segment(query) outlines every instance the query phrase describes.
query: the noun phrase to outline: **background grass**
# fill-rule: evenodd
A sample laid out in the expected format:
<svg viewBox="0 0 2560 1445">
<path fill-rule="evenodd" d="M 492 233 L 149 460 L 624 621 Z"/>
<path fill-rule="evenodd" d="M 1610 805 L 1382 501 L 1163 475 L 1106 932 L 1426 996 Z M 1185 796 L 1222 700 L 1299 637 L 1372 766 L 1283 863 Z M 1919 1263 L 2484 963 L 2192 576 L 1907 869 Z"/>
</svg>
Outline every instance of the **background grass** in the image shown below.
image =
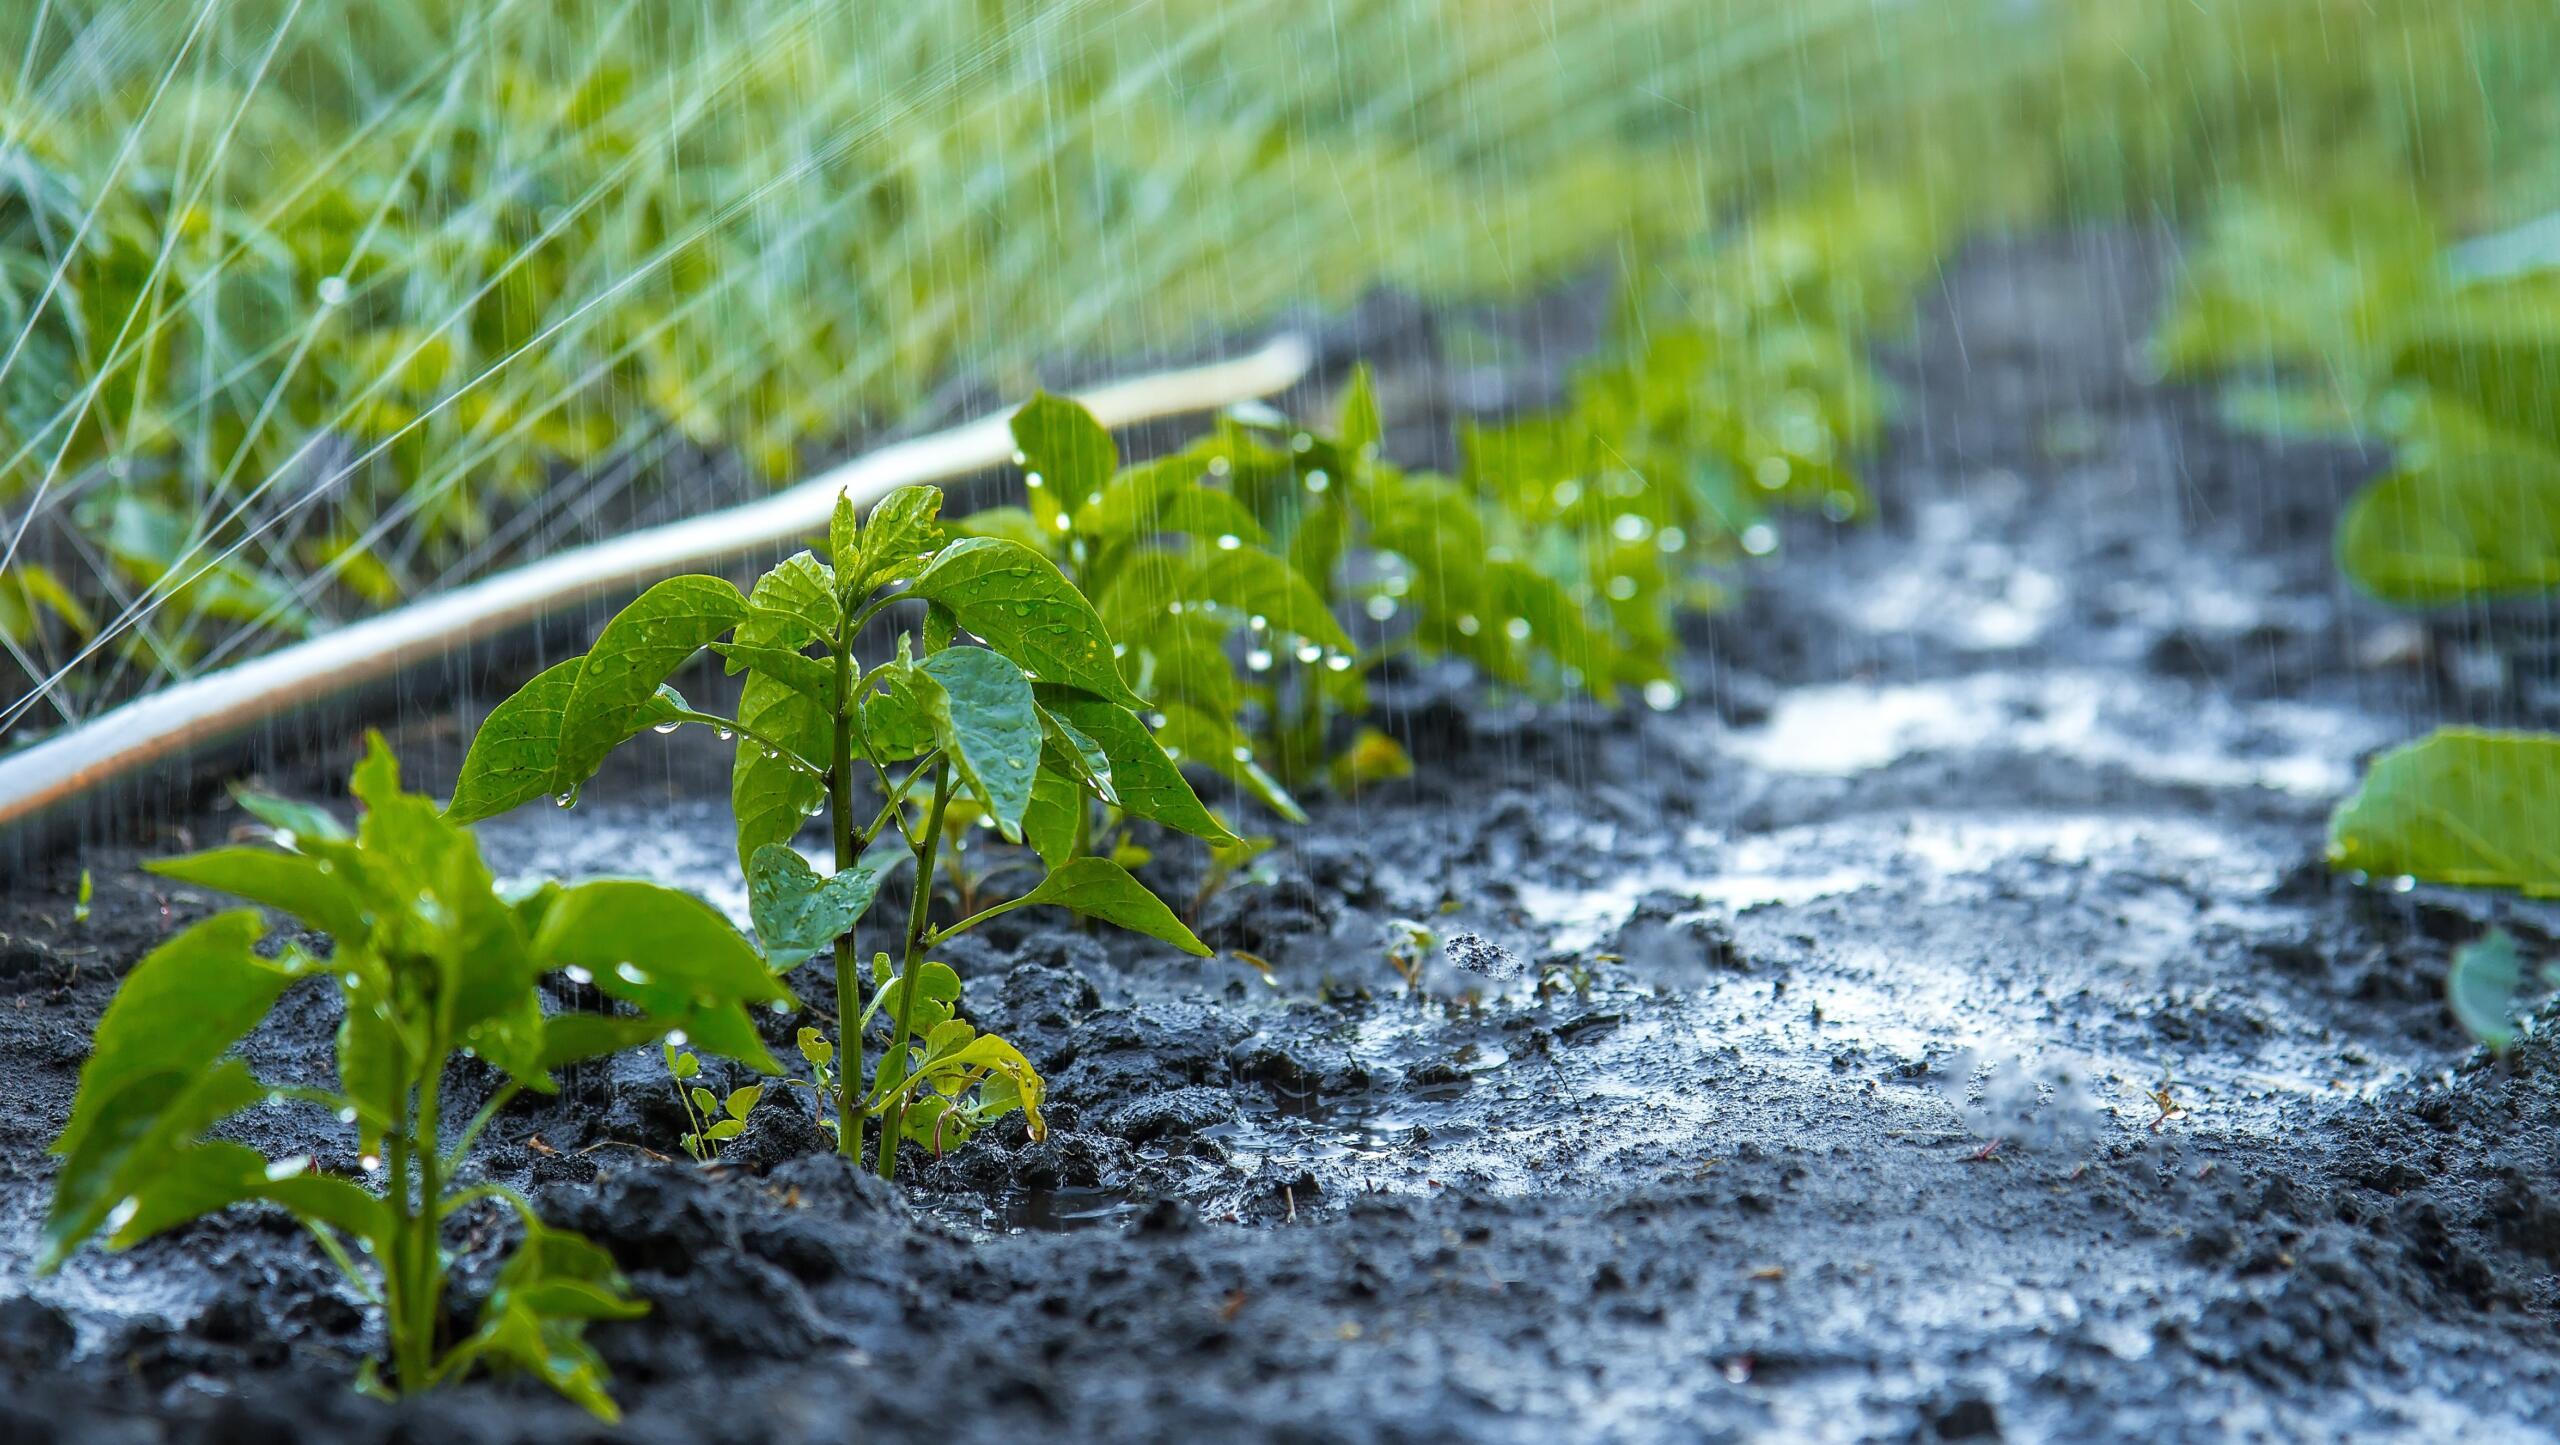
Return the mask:
<svg viewBox="0 0 2560 1445">
<path fill-rule="evenodd" d="M 1893 319 L 1922 267 L 1842 264 L 1862 247 L 1940 246 L 1975 229 L 2057 217 L 2185 214 L 2232 186 L 2347 171 L 2409 190 L 2463 230 L 2560 207 L 2560 32 L 2539 0 L 2087 0 L 1638 0 L 1546 5 L 1504 0 L 1144 0 L 675 3 L 671 0 L 27 0 L 0 13 L 0 558 L 1 724 L 17 742 L 148 684 L 485 570 L 633 485 L 709 450 L 778 480 L 848 433 L 897 421 L 955 375 L 1022 392 L 1044 358 L 1158 353 L 1385 284 L 1440 298 L 1519 295 L 1599 264 L 1680 282 L 1644 288 L 1650 304 L 1711 316 L 1725 287 L 1785 286 L 1791 273 L 1893 277 L 1890 293 L 1823 300 L 1853 330 Z M 1792 227 L 1744 224 L 1770 205 L 1794 205 Z M 1698 264 L 1749 236 L 1746 264 Z"/>
</svg>

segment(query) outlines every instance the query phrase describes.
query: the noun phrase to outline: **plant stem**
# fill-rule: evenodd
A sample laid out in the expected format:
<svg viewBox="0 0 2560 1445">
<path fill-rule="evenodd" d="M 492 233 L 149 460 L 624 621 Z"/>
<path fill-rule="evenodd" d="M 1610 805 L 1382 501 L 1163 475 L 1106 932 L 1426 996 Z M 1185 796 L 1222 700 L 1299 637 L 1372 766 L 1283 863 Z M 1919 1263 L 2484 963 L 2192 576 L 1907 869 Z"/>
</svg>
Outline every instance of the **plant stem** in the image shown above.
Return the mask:
<svg viewBox="0 0 2560 1445">
<path fill-rule="evenodd" d="M 440 1082 L 447 1055 L 440 1037 L 428 1056 L 432 1061 L 419 1087 L 412 1158 L 419 1177 L 416 1233 L 412 1246 L 415 1275 L 408 1304 L 412 1314 L 413 1350 L 422 1362 L 422 1369 L 431 1368 L 436 1346 L 444 1272 L 441 1257 L 441 1229 Z M 430 1377 L 425 1373 L 403 1379 L 403 1391 L 422 1387 Z"/>
<path fill-rule="evenodd" d="M 850 622 L 835 641 L 836 705 L 831 763 L 827 776 L 836 870 L 840 873 L 857 865 L 858 853 L 853 815 L 854 725 L 852 671 L 852 629 Z M 861 992 L 858 952 L 850 931 L 832 944 L 839 1025 L 839 1050 L 845 1061 L 843 1078 L 858 1081 L 862 1076 L 864 1045 L 862 1027 L 856 1018 Z M 859 1161 L 863 1150 L 863 1115 L 851 1097 L 853 1088 L 838 1088 L 837 1132 L 841 1156 Z M 898 800 L 892 796 L 887 807 L 894 810 Z"/>
<path fill-rule="evenodd" d="M 392 1239 L 388 1257 L 382 1261 L 386 1329 L 391 1349 L 395 1393 L 423 1386 L 431 1363 L 415 1332 L 410 1297 L 413 1284 L 415 1243 L 419 1222 L 414 1202 L 411 1140 L 415 1118 L 413 1104 L 386 1139 L 389 1173 L 387 1202 L 391 1205 Z"/>
<path fill-rule="evenodd" d="M 953 792 L 954 772 L 947 758 L 935 765 L 935 791 L 919 851 L 900 978 L 902 990 L 889 1048 L 880 1065 L 880 1084 L 873 1092 L 886 1095 L 904 1081 L 907 1071 L 907 1041 L 911 1037 L 921 967 L 926 946 L 933 877 L 948 805 Z M 876 1165 L 883 1180 L 894 1180 L 897 1149 L 903 1133 L 904 1099 L 900 1098 L 884 1115 Z"/>
</svg>

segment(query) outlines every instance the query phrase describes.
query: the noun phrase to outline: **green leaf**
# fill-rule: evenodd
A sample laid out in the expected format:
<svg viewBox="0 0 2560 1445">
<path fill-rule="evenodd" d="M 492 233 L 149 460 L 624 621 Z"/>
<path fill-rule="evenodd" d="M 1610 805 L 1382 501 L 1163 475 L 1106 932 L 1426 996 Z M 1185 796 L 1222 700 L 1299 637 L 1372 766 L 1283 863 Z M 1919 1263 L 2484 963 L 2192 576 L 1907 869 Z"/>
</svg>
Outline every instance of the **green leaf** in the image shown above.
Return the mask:
<svg viewBox="0 0 2560 1445">
<path fill-rule="evenodd" d="M 545 1017 L 539 1066 L 547 1072 L 589 1058 L 607 1056 L 664 1037 L 668 1026 L 652 1018 L 571 1012 Z"/>
<path fill-rule="evenodd" d="M 2434 393 L 2461 401 L 2495 425 L 2525 436 L 2547 435 L 2560 413 L 2560 310 L 2549 297 L 2537 298 L 2512 287 L 2491 289 L 2465 307 L 2443 313 L 2405 342 L 2391 363 L 2394 375 L 2423 382 Z"/>
<path fill-rule="evenodd" d="M 101 1119 L 117 1111 L 117 1098 L 131 1085 L 156 1074 L 200 1072 L 252 1030 L 302 972 L 299 967 L 258 957 L 253 950 L 266 933 L 266 922 L 253 910 L 234 910 L 200 922 L 159 946 L 132 968 L 96 1026 L 70 1119 L 52 1151 L 67 1156 L 78 1150 Z"/>
<path fill-rule="evenodd" d="M 832 644 L 844 617 L 835 596 L 836 576 L 832 569 L 805 550 L 785 559 L 758 579 L 748 594 L 749 615 L 734 630 L 737 643 L 798 651 L 817 641 Z"/>
<path fill-rule="evenodd" d="M 962 992 L 962 983 L 956 972 L 946 964 L 928 960 L 917 972 L 916 1003 L 910 1019 L 919 1033 L 926 1033 L 952 1017 Z M 881 990 L 877 1006 L 885 1018 L 894 1022 L 903 1013 L 908 984 L 902 975 L 889 981 Z"/>
<path fill-rule="evenodd" d="M 892 491 L 874 506 L 861 535 L 860 564 L 854 575 L 838 578 L 846 598 L 862 598 L 886 581 L 911 575 L 942 546 L 943 531 L 937 519 L 945 497 L 937 487 L 905 486 Z"/>
<path fill-rule="evenodd" d="M 763 1085 L 749 1085 L 731 1091 L 722 1102 L 722 1109 L 729 1119 L 743 1123 L 761 1097 L 764 1089 Z"/>
<path fill-rule="evenodd" d="M 631 734 L 637 715 L 666 677 L 699 651 L 746 620 L 748 601 L 724 578 L 682 575 L 655 584 L 608 622 L 589 651 L 566 703 L 560 726 L 559 762 L 551 783 L 555 795 L 583 782 L 612 748 Z"/>
<path fill-rule="evenodd" d="M 730 789 L 742 870 L 760 847 L 790 841 L 825 797 L 825 782 L 766 752 L 762 745 L 743 735 L 737 741 Z M 832 636 L 841 621 L 828 572 L 805 552 L 794 556 L 760 578 L 748 594 L 751 616 L 736 629 L 735 641 L 741 645 L 794 651 Z M 799 690 L 765 672 L 751 671 L 741 691 L 737 714 L 740 725 L 814 762 L 831 756 L 834 723 L 828 710 Z"/>
<path fill-rule="evenodd" d="M 1173 913 L 1171 909 L 1117 864 L 1098 858 L 1079 858 L 1050 873 L 1042 883 L 1019 901 L 1023 906 L 1054 905 L 1168 942 L 1195 956 L 1207 956 L 1211 953 Z"/>
<path fill-rule="evenodd" d="M 265 1099 L 266 1090 L 239 1061 L 226 1059 L 189 1069 L 159 1068 L 136 1074 L 130 1069 L 101 1078 L 95 1093 L 86 1069 L 72 1124 L 53 1148 L 64 1157 L 44 1230 L 38 1272 L 49 1274 L 101 1226 L 119 1232 L 137 1214 L 174 1152 L 224 1119 Z"/>
<path fill-rule="evenodd" d="M 1200 554 L 1181 585 L 1181 596 L 1215 604 L 1237 622 L 1261 618 L 1275 635 L 1304 638 L 1331 652 L 1349 653 L 1355 646 L 1305 576 L 1281 558 L 1253 547 L 1230 550 L 1210 549 Z M 1480 549 L 1471 562 L 1480 568 L 1484 558 Z"/>
<path fill-rule="evenodd" d="M 490 713 L 472 740 L 445 814 L 457 823 L 468 823 L 502 814 L 526 802 L 554 794 L 553 781 L 558 772 L 561 723 L 584 660 L 582 655 L 544 669 Z"/>
<path fill-rule="evenodd" d="M 927 1087 L 943 1093 L 955 1093 L 975 1082 L 982 1087 L 980 1119 L 993 1119 L 1018 1108 L 1024 1112 L 1029 1135 L 1035 1142 L 1045 1138 L 1046 1130 L 1040 1107 L 1045 1091 L 1044 1081 L 1017 1047 L 995 1035 L 975 1035 L 949 1052 L 933 1056 L 874 1107 L 875 1114 Z M 939 1099 L 928 1099 L 909 1107 L 907 1118 L 912 1139 L 930 1143 L 935 1112 L 926 1106 L 941 1104 Z M 924 1128 L 916 1128 L 921 1109 Z"/>
<path fill-rule="evenodd" d="M 635 880 L 590 881 L 565 889 L 544 920 L 534 950 L 554 967 L 586 967 L 600 990 L 633 1004 L 669 1028 L 682 1028 L 697 1047 L 738 1060 L 769 1074 L 779 1069 L 744 1011 L 748 1004 L 791 1004 L 793 995 L 767 969 L 758 951 L 710 905 L 679 891 Z"/>
<path fill-rule="evenodd" d="M 1110 758 L 1098 742 L 1084 731 L 1045 707 L 1040 707 L 1039 716 L 1047 744 L 1043 758 L 1054 756 L 1068 775 L 1078 778 L 1105 802 L 1117 803 Z M 1090 696 L 1070 690 L 1072 696 Z"/>
<path fill-rule="evenodd" d="M 838 569 L 858 564 L 860 553 L 860 520 L 848 490 L 839 490 L 831 516 L 828 535 L 830 556 Z"/>
<path fill-rule="evenodd" d="M 1056 717 L 1092 739 L 1107 755 L 1118 804 L 1128 814 L 1146 818 L 1217 844 L 1234 841 L 1235 835 L 1203 805 L 1178 767 L 1134 713 L 1121 706 L 1071 689 L 1045 686 L 1039 690 L 1040 703 Z"/>
<path fill-rule="evenodd" d="M 2452 959 L 2446 983 L 2449 1006 L 2464 1028 L 2494 1052 L 2502 1053 L 2514 1042 L 2516 1001 L 2523 977 L 2522 959 L 2514 939 L 2503 929 L 2493 929 L 2485 936 L 2458 949 Z"/>
<path fill-rule="evenodd" d="M 995 537 L 1013 541 L 1045 555 L 1055 555 L 1061 535 L 1054 527 L 1044 532 L 1039 520 L 1026 508 L 1006 506 L 981 510 L 964 517 L 949 525 L 961 535 Z"/>
<path fill-rule="evenodd" d="M 353 1182 L 313 1171 L 307 1158 L 271 1162 L 252 1147 L 231 1142 L 215 1141 L 171 1150 L 154 1161 L 131 1196 L 135 1206 L 108 1240 L 111 1249 L 123 1249 L 171 1228 L 240 1203 L 263 1201 L 278 1204 L 309 1224 L 328 1226 L 377 1248 L 390 1239 L 390 1213 L 383 1201 Z"/>
<path fill-rule="evenodd" d="M 351 832 L 331 813 L 322 807 L 235 785 L 230 793 L 240 807 L 274 831 L 278 846 L 292 848 L 297 840 L 344 841 L 352 837 Z"/>
<path fill-rule="evenodd" d="M 2359 789 L 2331 819 L 2328 856 L 2331 867 L 2388 877 L 2404 875 L 2457 886 L 2514 888 L 2534 897 L 2560 897 L 2560 839 L 2550 824 L 2560 813 L 2560 735 L 2443 728 L 2425 739 L 2387 752 L 2374 762 Z"/>
<path fill-rule="evenodd" d="M 1118 467 L 1118 451 L 1108 431 L 1080 404 L 1046 393 L 1038 393 L 1012 416 L 1010 428 L 1026 474 L 1026 487 L 1030 509 L 1042 528 L 1057 530 L 1057 519 L 1102 491 Z"/>
<path fill-rule="evenodd" d="M 1170 703 L 1161 710 L 1166 722 L 1155 731 L 1158 741 L 1178 764 L 1198 763 L 1230 779 L 1278 815 L 1294 823 L 1305 823 L 1307 815 L 1285 788 L 1256 761 L 1248 740 L 1231 721 Z"/>
<path fill-rule="evenodd" d="M 145 869 L 158 875 L 223 891 L 288 913 L 309 927 L 355 945 L 370 932 L 364 901 L 346 879 L 318 859 L 256 847 L 226 847 L 177 858 L 149 861 Z"/>
<path fill-rule="evenodd" d="M 889 827 L 852 866 L 822 880 L 797 851 L 783 844 L 761 847 L 747 864 L 747 886 L 751 916 L 773 972 L 784 972 L 825 950 L 850 931 L 870 907 L 885 877 L 912 856 L 896 827 Z"/>
<path fill-rule="evenodd" d="M 1074 510 L 1075 532 L 1095 543 L 1159 533 L 1181 533 L 1215 546 L 1221 538 L 1233 538 L 1235 545 L 1266 546 L 1269 537 L 1259 521 L 1232 495 L 1200 484 L 1202 466 L 1195 458 L 1176 457 L 1121 472 L 1098 495 L 1085 500 Z"/>
<path fill-rule="evenodd" d="M 1363 459 L 1373 455 L 1382 438 L 1382 426 L 1375 396 L 1374 379 L 1370 366 L 1364 362 L 1355 366 L 1343 393 L 1336 430 L 1336 445 L 1348 457 Z"/>
<path fill-rule="evenodd" d="M 1043 739 L 1031 683 L 1010 660 L 986 648 L 956 647 L 926 656 L 918 666 L 941 686 L 943 707 L 932 715 L 942 747 L 1008 840 L 1020 841 L 1023 812 L 1029 802 Z"/>
<path fill-rule="evenodd" d="M 741 668 L 775 679 L 831 715 L 836 707 L 835 663 L 787 648 L 739 643 L 715 643 L 712 649 L 725 659 L 733 672 Z"/>
<path fill-rule="evenodd" d="M 800 1056 L 814 1068 L 824 1069 L 834 1061 L 836 1051 L 834 1044 L 826 1039 L 815 1027 L 802 1026 L 795 1037 Z"/>
<path fill-rule="evenodd" d="M 605 1389 L 607 1376 L 603 1361 L 583 1339 L 584 1325 L 598 1319 L 635 1319 L 647 1314 L 647 1305 L 626 1295 L 627 1286 L 608 1253 L 580 1236 L 535 1223 L 502 1271 L 483 1309 L 479 1330 L 451 1354 L 443 1368 L 455 1373 L 474 1361 L 521 1370 L 542 1380 L 610 1425 L 621 1418 Z"/>
<path fill-rule="evenodd" d="M 1023 820 L 1023 836 L 1046 866 L 1055 869 L 1075 854 L 1078 810 L 1085 806 L 1085 786 L 1072 771 L 1073 767 L 1054 745 L 1044 750 L 1042 766 L 1034 780 L 1032 795 Z"/>
<path fill-rule="evenodd" d="M 871 752 L 884 764 L 919 757 L 939 744 L 937 717 L 948 705 L 939 694 L 940 684 L 915 666 L 902 636 L 899 660 L 879 665 L 863 680 L 860 719 L 862 734 Z"/>
<path fill-rule="evenodd" d="M 712 1142 L 723 1142 L 737 1137 L 744 1132 L 745 1124 L 741 1119 L 721 1119 L 708 1125 L 699 1138 Z"/>
<path fill-rule="evenodd" d="M 2339 564 L 2352 580 L 2382 601 L 2413 607 L 2443 606 L 2471 599 L 2544 592 L 2560 584 L 2560 454 L 2521 447 L 2461 450 L 2388 474 L 2359 493 L 2341 519 L 2338 536 Z"/>
<path fill-rule="evenodd" d="M 914 591 L 948 610 L 962 626 L 1039 680 L 1068 684 L 1131 706 L 1144 704 L 1120 679 L 1112 641 L 1092 606 L 1050 561 L 1022 545 L 991 538 L 966 538 L 943 549 L 915 580 Z"/>
</svg>

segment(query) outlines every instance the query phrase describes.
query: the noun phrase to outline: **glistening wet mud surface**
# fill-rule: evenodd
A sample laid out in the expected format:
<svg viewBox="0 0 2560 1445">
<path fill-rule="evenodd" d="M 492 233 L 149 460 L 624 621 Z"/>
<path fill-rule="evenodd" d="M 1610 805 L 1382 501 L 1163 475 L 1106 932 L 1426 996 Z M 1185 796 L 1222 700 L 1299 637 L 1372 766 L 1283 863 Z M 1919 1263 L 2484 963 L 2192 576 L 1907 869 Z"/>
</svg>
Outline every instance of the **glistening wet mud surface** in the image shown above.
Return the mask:
<svg viewBox="0 0 2560 1445">
<path fill-rule="evenodd" d="M 2495 630 L 2438 633 L 2347 599 L 2328 564 L 2328 524 L 2372 459 L 2225 436 L 2204 394 L 2146 382 L 2138 358 L 2166 247 L 2109 232 L 1974 248 L 1894 362 L 1906 405 L 1872 477 L 1882 522 L 1827 534 L 1804 522 L 1737 611 L 1696 628 L 1689 702 L 1667 714 L 1489 706 L 1433 677 L 1391 690 L 1418 777 L 1327 804 L 1249 879 L 1208 899 L 1203 935 L 1270 960 L 1275 976 L 1040 924 L 994 928 L 954 949 L 976 1012 L 1051 1075 L 1054 1133 L 1039 1147 L 999 1130 L 893 1194 L 817 1153 L 814 1127 L 771 1110 L 716 1170 L 666 1162 L 681 1116 L 654 1059 L 629 1059 L 500 1119 L 483 1163 L 614 1249 L 656 1314 L 598 1332 L 636 1439 L 840 1439 L 865 1430 L 1065 1438 L 1457 1439 L 2478 1438 L 2544 1436 L 2560 1425 L 2560 1058 L 2542 1037 L 2495 1065 L 2468 1051 L 2440 1002 L 2447 953 L 2492 915 L 2549 947 L 2551 915 L 2479 898 L 2333 883 L 2317 865 L 2324 813 L 2366 752 L 2448 716 L 2540 717 L 2533 648 Z M 28 862 L 13 881 L 0 952 L 0 1435 L 13 1440 L 173 1437 L 563 1439 L 595 1428 L 532 1386 L 485 1381 L 395 1408 L 347 1392 L 365 1317 L 319 1256 L 279 1219 L 231 1215 L 37 1282 L 26 1266 L 84 1038 L 123 964 L 207 903 L 130 872 L 175 835 Z M 679 738 L 627 758 L 575 811 L 528 810 L 482 829 L 502 872 L 648 872 L 736 908 L 716 760 Z M 301 998 L 252 1042 L 270 1078 L 327 1069 L 328 1006 Z M 1384 957 L 1393 919 L 1476 940 L 1407 987 Z M 457 729 L 415 722 L 399 742 L 426 770 L 458 753 Z M 68 893 L 83 863 L 101 885 L 94 922 L 71 925 Z M 318 1132 L 282 1114 L 258 1127 L 307 1145 Z"/>
</svg>

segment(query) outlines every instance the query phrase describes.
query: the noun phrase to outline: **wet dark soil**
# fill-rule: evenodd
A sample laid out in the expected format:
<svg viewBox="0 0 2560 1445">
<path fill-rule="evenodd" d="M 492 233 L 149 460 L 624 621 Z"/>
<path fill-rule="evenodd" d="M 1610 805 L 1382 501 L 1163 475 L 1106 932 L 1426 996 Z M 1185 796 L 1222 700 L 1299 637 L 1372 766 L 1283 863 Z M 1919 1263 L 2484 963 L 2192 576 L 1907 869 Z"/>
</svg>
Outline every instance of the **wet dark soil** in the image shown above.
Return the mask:
<svg viewBox="0 0 2560 1445">
<path fill-rule="evenodd" d="M 1871 471 L 1881 520 L 1835 531 L 1800 522 L 1737 610 L 1696 627 L 1686 703 L 1665 713 L 1498 705 L 1429 675 L 1385 691 L 1418 775 L 1335 801 L 1198 914 L 1208 940 L 1270 961 L 1273 975 L 1033 922 L 958 947 L 973 1014 L 1022 1043 L 1053 1081 L 1053 1134 L 1036 1147 L 1002 1128 L 892 1192 L 825 1157 L 808 1122 L 774 1110 L 714 1169 L 670 1160 L 679 1116 L 654 1059 L 621 1060 L 493 1128 L 483 1164 L 613 1250 L 656 1312 L 597 1332 L 635 1439 L 837 1440 L 859 1436 L 1325 1440 L 2546 1437 L 2560 1423 L 2560 1052 L 2544 1034 L 2497 1063 L 2469 1049 L 2441 1004 L 2447 953 L 2495 916 L 2548 950 L 2553 914 L 2479 897 L 2330 880 L 2318 864 L 2325 814 L 2368 752 L 2447 717 L 2547 718 L 2535 619 L 2437 625 L 2390 615 L 2342 592 L 2327 552 L 2337 507 L 2379 459 L 2227 435 L 2206 393 L 2149 380 L 2140 350 L 2171 251 L 2158 237 L 2104 231 L 1972 247 L 1893 359 L 1902 417 Z M 236 820 L 216 803 L 143 836 L 13 861 L 0 938 L 0 1439 L 570 1439 L 601 1432 L 534 1386 L 487 1380 L 393 1408 L 344 1387 L 370 1342 L 358 1303 L 282 1220 L 235 1214 L 34 1281 L 27 1261 L 85 1036 L 125 964 L 211 902 L 133 872 L 136 858 L 220 835 Z M 736 908 L 717 756 L 681 738 L 627 754 L 575 811 L 527 810 L 482 829 L 502 873 L 648 872 Z M 327 1002 L 296 996 L 250 1047 L 270 1078 L 327 1069 Z M 458 757 L 466 705 L 409 714 L 396 741 L 429 779 Z M 1387 961 L 1397 919 L 1448 940 L 1411 989 Z M 343 767 L 353 726 L 290 764 L 294 783 Z M 1459 379 L 1423 363 L 1402 384 L 1425 401 Z M 310 1149 L 320 1133 L 281 1115 L 257 1126 Z M 91 921 L 70 919 L 80 869 L 98 880 Z M 498 1240 L 472 1237 L 464 1271 L 484 1278 Z"/>
</svg>

